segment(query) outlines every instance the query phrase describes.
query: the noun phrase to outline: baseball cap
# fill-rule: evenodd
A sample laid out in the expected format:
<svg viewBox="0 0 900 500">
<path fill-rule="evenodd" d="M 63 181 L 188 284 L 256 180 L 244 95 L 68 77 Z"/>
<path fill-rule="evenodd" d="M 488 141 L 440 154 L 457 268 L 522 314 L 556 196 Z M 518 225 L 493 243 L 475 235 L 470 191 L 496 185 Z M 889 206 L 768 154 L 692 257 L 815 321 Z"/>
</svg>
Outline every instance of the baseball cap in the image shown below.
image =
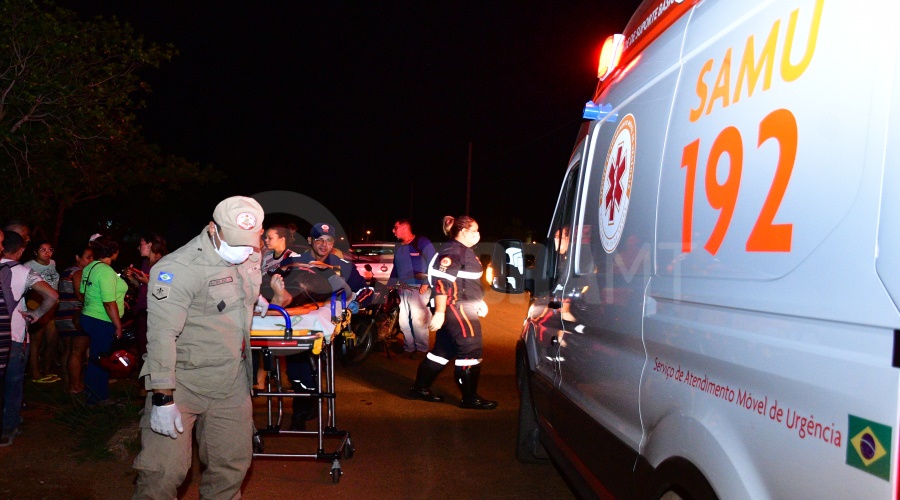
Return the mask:
<svg viewBox="0 0 900 500">
<path fill-rule="evenodd" d="M 335 239 L 335 229 L 332 225 L 324 223 L 316 223 L 312 228 L 310 232 L 310 236 L 314 239 L 318 239 L 322 236 L 329 236 L 333 239 Z"/>
<path fill-rule="evenodd" d="M 258 247 L 260 243 L 260 236 L 263 229 L 264 211 L 258 202 L 252 198 L 241 196 L 234 196 L 221 201 L 216 207 L 213 213 L 213 219 L 219 225 L 221 237 L 231 246 L 249 246 Z"/>
</svg>

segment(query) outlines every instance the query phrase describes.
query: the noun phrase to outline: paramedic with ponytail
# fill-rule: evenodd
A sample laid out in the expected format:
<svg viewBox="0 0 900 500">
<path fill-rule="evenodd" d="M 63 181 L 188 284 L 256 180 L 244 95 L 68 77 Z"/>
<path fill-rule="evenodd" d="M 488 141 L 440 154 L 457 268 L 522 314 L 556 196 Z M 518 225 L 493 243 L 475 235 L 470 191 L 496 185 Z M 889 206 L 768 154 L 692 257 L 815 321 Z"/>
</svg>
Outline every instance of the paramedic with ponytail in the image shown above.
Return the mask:
<svg viewBox="0 0 900 500">
<path fill-rule="evenodd" d="M 460 407 L 466 409 L 495 409 L 498 402 L 484 399 L 477 393 L 483 344 L 479 317 L 485 317 L 489 309 L 483 299 L 484 293 L 481 283 L 482 267 L 472 248 L 480 239 L 478 222 L 468 216 L 452 217 L 448 216 L 443 219 L 443 232 L 452 239 L 443 245 L 429 266 L 428 277 L 435 294 L 435 308 L 430 328 L 437 331 L 434 346 L 418 367 L 415 385 L 409 392 L 411 397 L 431 402 L 442 402 L 444 398 L 431 392 L 430 387 L 439 374 L 451 359 L 455 359 L 454 377 L 462 395 Z"/>
</svg>

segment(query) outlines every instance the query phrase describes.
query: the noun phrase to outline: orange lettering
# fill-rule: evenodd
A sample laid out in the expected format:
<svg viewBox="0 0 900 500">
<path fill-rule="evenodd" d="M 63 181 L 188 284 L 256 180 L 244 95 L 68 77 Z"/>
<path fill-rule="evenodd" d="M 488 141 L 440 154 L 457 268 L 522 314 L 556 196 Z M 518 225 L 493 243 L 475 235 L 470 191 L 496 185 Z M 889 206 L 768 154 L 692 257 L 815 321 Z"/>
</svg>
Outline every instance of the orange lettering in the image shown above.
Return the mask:
<svg viewBox="0 0 900 500">
<path fill-rule="evenodd" d="M 704 76 L 711 71 L 714 61 L 710 58 L 703 66 L 698 76 L 696 88 L 696 92 L 700 100 L 699 106 L 695 109 L 693 107 L 690 111 L 689 118 L 690 122 L 696 122 L 701 116 L 705 107 L 708 90 L 708 86 L 703 80 Z"/>
<path fill-rule="evenodd" d="M 774 219 L 785 195 L 795 162 L 798 142 L 798 133 L 796 119 L 790 111 L 785 109 L 778 109 L 769 114 L 760 122 L 758 146 L 760 147 L 770 139 L 775 139 L 779 145 L 779 156 L 775 176 L 757 221 L 746 243 L 746 251 L 751 252 L 791 252 L 793 223 L 774 224 Z"/>
<path fill-rule="evenodd" d="M 714 104 L 717 99 L 722 99 L 722 107 L 724 108 L 730 105 L 729 95 L 730 81 L 730 67 L 732 50 L 730 47 L 726 52 L 716 80 L 716 83 L 711 96 L 705 114 L 710 115 Z"/>
<path fill-rule="evenodd" d="M 697 139 L 683 149 L 682 168 L 686 168 L 685 192 L 683 210 L 682 245 L 682 252 L 689 253 L 692 249 L 692 227 L 694 195 L 694 190 L 700 140 Z"/>
<path fill-rule="evenodd" d="M 712 146 L 706 168 L 705 181 L 708 202 L 712 207 L 720 212 L 712 232 L 704 248 L 712 255 L 716 255 L 723 241 L 729 227 L 736 205 L 741 179 L 743 160 L 743 145 L 740 133 L 735 127 L 727 127 L 717 137 Z M 728 174 L 724 183 L 719 184 L 717 177 L 717 172 L 720 159 L 725 154 L 729 156 Z"/>
<path fill-rule="evenodd" d="M 774 59 L 778 33 L 780 25 L 780 19 L 774 23 L 757 61 L 754 60 L 754 35 L 750 36 L 747 41 L 740 65 L 738 76 L 733 98 L 734 103 L 739 102 L 745 76 L 748 83 L 747 96 L 752 97 L 759 78 L 765 65 L 765 75 L 762 87 L 763 92 L 771 87 Z"/>
</svg>

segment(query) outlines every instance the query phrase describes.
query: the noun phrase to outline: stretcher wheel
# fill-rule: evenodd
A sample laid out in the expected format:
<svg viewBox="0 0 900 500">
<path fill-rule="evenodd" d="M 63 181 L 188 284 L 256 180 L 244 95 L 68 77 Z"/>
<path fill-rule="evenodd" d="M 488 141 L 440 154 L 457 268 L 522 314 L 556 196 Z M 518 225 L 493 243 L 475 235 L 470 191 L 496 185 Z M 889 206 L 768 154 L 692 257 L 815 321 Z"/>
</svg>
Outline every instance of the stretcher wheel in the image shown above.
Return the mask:
<svg viewBox="0 0 900 500">
<path fill-rule="evenodd" d="M 340 465 L 338 460 L 334 460 L 331 470 L 331 474 L 333 481 L 335 484 L 339 483 L 342 472 Z"/>
<path fill-rule="evenodd" d="M 264 453 L 264 444 L 262 436 L 257 432 L 255 431 L 252 439 L 253 445 L 253 453 Z"/>
</svg>

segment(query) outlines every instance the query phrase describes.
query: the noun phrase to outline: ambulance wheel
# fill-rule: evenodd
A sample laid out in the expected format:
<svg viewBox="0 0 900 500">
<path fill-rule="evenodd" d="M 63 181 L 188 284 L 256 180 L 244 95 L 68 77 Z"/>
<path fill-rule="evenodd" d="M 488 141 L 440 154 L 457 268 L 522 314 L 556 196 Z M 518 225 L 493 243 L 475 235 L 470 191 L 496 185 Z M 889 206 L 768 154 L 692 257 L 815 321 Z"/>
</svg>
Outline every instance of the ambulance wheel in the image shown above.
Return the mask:
<svg viewBox="0 0 900 500">
<path fill-rule="evenodd" d="M 701 471 L 685 458 L 675 457 L 666 460 L 654 471 L 649 482 L 649 486 L 642 497 L 647 499 L 672 500 L 712 499 L 718 498 L 714 490 Z"/>
<path fill-rule="evenodd" d="M 520 463 L 544 463 L 549 460 L 549 456 L 539 439 L 540 430 L 535 412 L 528 375 L 528 370 L 524 359 L 519 359 L 520 366 L 518 371 L 518 383 L 520 394 L 520 404 L 519 408 L 516 453 L 516 457 Z"/>
</svg>

